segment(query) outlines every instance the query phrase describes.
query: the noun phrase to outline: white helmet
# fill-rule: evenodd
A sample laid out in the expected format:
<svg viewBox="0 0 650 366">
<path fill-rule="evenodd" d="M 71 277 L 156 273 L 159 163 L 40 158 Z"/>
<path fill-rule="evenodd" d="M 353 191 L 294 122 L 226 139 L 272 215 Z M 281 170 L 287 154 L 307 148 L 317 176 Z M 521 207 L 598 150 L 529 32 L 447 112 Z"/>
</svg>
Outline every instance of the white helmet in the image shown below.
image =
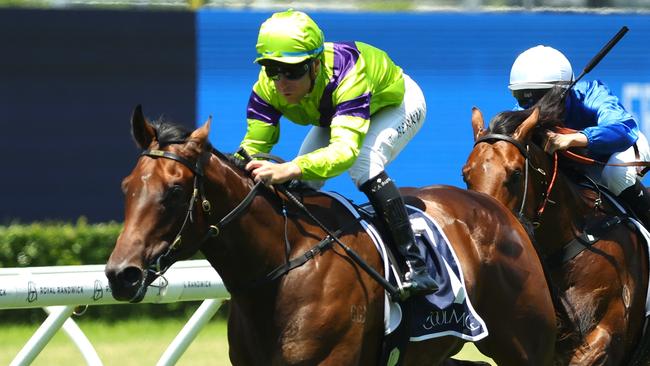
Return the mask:
<svg viewBox="0 0 650 366">
<path fill-rule="evenodd" d="M 510 74 L 510 80 L 508 88 L 513 91 L 527 89 L 549 89 L 556 85 L 567 85 L 571 83 L 574 77 L 571 65 L 567 58 L 559 51 L 551 47 L 539 45 L 527 50 L 520 54 L 513 63 Z"/>
</svg>

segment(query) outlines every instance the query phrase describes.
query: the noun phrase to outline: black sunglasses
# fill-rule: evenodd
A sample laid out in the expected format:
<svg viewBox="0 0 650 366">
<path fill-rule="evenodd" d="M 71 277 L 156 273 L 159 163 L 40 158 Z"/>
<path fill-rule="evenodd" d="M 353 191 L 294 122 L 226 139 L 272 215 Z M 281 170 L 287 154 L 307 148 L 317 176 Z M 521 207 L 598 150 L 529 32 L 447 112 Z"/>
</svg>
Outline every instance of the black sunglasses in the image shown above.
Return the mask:
<svg viewBox="0 0 650 366">
<path fill-rule="evenodd" d="M 527 89 L 525 90 L 519 90 L 513 91 L 513 96 L 517 99 L 518 103 L 521 108 L 526 109 L 530 108 L 536 104 L 550 89 Z"/>
<path fill-rule="evenodd" d="M 269 64 L 264 66 L 265 72 L 268 77 L 273 80 L 279 80 L 281 76 L 289 80 L 297 80 L 301 78 L 310 70 L 311 62 L 303 62 L 303 63 L 292 65 L 294 64 Z"/>
</svg>

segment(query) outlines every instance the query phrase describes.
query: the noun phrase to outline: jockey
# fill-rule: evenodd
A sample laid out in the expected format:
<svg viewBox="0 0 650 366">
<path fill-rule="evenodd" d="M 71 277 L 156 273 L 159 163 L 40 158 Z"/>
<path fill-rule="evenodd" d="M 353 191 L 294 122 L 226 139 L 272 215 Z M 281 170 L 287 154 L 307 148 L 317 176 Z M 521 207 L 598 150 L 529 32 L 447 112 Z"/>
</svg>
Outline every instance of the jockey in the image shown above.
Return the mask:
<svg viewBox="0 0 650 366">
<path fill-rule="evenodd" d="M 426 107 L 424 96 L 418 85 L 381 50 L 361 42 L 324 42 L 324 34 L 318 26 L 306 13 L 290 10 L 274 14 L 261 25 L 256 46 L 258 56 L 255 60 L 261 67 L 258 80 L 254 85 L 247 107 L 247 132 L 240 145 L 251 154 L 268 153 L 279 139 L 281 115 L 299 125 L 313 125 L 302 144 L 297 157 L 290 162 L 277 164 L 262 160 L 251 161 L 246 166 L 256 181 L 262 181 L 269 185 L 282 183 L 294 179 L 303 179 L 316 190 L 323 186 L 325 180 L 347 171 L 358 188 L 365 193 L 391 237 L 393 243 L 406 260 L 408 271 L 404 278 L 407 295 L 429 293 L 437 288 L 435 281 L 428 274 L 424 257 L 417 247 L 402 197 L 393 181 L 384 170 L 385 166 L 395 158 L 420 129 L 425 119 Z"/>
<path fill-rule="evenodd" d="M 650 161 L 650 148 L 634 117 L 620 104 L 618 99 L 602 81 L 579 81 L 567 94 L 564 125 L 579 132 L 568 134 L 559 134 L 548 131 L 548 142 L 544 149 L 549 153 L 574 147 L 586 147 L 593 158 L 612 164 L 640 161 Z M 530 108 L 555 85 L 568 87 L 574 79 L 571 64 L 563 54 L 554 48 L 538 45 L 523 52 L 516 59 L 511 68 L 509 88 L 518 103 L 516 109 Z M 643 222 L 645 227 L 650 229 L 650 198 L 637 173 L 639 166 L 621 167 L 607 165 L 596 169 L 594 178 L 629 205 Z M 635 143 L 639 154 L 635 152 Z"/>
</svg>

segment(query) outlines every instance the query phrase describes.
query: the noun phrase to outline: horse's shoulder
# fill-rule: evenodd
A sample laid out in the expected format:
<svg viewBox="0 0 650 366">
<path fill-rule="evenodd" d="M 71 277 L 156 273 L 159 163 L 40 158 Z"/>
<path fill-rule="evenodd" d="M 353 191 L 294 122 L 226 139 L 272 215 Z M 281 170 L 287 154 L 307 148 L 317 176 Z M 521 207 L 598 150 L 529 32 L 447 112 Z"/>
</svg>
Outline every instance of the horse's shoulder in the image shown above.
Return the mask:
<svg viewBox="0 0 650 366">
<path fill-rule="evenodd" d="M 321 206 L 327 208 L 331 208 L 335 203 L 340 203 L 339 199 L 325 192 L 313 190 L 306 190 L 308 191 L 303 191 L 293 194 L 297 197 L 305 204 L 308 205 Z"/>
</svg>

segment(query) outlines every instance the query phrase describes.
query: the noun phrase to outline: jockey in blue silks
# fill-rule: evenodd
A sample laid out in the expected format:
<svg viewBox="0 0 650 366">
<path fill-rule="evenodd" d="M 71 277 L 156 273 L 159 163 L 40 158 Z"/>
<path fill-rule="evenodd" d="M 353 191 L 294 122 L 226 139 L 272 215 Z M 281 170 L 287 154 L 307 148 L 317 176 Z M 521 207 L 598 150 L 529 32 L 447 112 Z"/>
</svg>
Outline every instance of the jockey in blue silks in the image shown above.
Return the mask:
<svg viewBox="0 0 650 366">
<path fill-rule="evenodd" d="M 570 134 L 547 133 L 548 141 L 544 149 L 549 153 L 565 150 L 574 147 L 583 147 L 588 149 L 590 157 L 611 164 L 650 160 L 650 147 L 636 120 L 621 104 L 618 99 L 601 80 L 578 82 L 566 95 L 564 126 L 578 131 Z M 550 47 L 540 45 L 526 50 L 517 57 L 511 68 L 509 88 L 518 103 L 515 109 L 530 108 L 554 86 L 568 86 L 575 80 L 570 61 L 559 51 Z M 604 166 L 592 166 L 587 169 L 587 174 L 619 197 L 631 207 L 647 228 L 650 223 L 650 198 L 643 185 L 636 166 L 623 167 L 619 166 L 606 165 Z M 635 150 L 635 143 L 639 154 Z"/>
</svg>

